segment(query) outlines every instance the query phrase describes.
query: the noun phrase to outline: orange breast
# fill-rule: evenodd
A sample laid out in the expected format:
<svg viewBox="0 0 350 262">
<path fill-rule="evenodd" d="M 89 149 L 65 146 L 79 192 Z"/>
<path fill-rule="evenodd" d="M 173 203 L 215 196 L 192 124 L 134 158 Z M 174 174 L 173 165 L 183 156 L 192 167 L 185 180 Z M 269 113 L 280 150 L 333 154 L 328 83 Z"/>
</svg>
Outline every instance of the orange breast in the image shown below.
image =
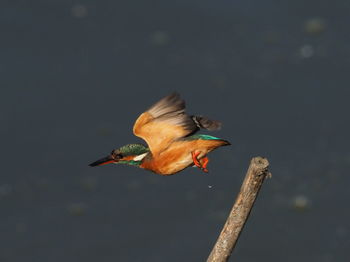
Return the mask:
<svg viewBox="0 0 350 262">
<path fill-rule="evenodd" d="M 226 142 L 221 140 L 194 140 L 190 141 L 180 141 L 174 142 L 165 150 L 156 155 L 154 155 L 150 158 L 145 159 L 141 165 L 141 167 L 162 175 L 171 175 L 176 173 L 194 164 L 193 162 L 191 153 L 194 151 L 199 151 L 201 152 L 197 159 L 205 157 L 209 152 L 221 146 L 226 145 Z"/>
</svg>

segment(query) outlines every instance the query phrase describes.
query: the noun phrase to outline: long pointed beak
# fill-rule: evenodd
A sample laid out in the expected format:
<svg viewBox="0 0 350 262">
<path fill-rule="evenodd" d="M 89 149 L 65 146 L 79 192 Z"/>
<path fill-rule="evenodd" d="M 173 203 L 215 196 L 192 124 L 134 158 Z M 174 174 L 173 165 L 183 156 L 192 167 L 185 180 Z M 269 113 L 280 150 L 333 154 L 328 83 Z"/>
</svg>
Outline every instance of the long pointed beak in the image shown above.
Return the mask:
<svg viewBox="0 0 350 262">
<path fill-rule="evenodd" d="M 105 157 L 94 162 L 88 165 L 92 167 L 97 166 L 103 165 L 111 163 L 118 162 L 110 155 L 106 157 Z"/>
</svg>

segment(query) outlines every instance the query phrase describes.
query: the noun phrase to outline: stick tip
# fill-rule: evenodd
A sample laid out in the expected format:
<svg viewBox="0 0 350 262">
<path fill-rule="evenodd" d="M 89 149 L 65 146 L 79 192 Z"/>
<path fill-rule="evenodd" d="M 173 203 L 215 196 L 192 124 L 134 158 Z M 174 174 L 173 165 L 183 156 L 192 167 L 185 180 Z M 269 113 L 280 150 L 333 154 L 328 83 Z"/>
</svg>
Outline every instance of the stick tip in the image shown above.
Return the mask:
<svg viewBox="0 0 350 262">
<path fill-rule="evenodd" d="M 269 165 L 269 161 L 266 158 L 258 156 L 253 158 L 252 158 L 251 162 L 251 166 L 255 171 L 256 169 L 256 175 L 261 176 L 259 175 L 263 175 L 268 178 L 271 178 L 272 176 L 268 169 Z"/>
<path fill-rule="evenodd" d="M 258 156 L 256 157 L 254 157 L 251 162 L 256 165 L 263 168 L 267 168 L 269 166 L 269 162 L 268 162 L 267 158 L 262 157 Z"/>
</svg>

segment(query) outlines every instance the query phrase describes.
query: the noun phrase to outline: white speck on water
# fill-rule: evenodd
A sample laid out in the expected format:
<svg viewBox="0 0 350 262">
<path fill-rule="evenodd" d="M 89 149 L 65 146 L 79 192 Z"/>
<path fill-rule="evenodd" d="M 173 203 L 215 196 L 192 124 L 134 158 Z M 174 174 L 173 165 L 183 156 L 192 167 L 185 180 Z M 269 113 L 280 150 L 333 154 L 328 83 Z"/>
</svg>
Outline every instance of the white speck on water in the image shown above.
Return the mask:
<svg viewBox="0 0 350 262">
<path fill-rule="evenodd" d="M 314 54 L 314 50 L 313 46 L 309 45 L 305 45 L 301 47 L 300 52 L 301 57 L 305 58 L 309 58 L 313 56 Z"/>
<path fill-rule="evenodd" d="M 213 186 L 212 185 L 208 185 L 208 187 L 210 190 Z"/>
</svg>

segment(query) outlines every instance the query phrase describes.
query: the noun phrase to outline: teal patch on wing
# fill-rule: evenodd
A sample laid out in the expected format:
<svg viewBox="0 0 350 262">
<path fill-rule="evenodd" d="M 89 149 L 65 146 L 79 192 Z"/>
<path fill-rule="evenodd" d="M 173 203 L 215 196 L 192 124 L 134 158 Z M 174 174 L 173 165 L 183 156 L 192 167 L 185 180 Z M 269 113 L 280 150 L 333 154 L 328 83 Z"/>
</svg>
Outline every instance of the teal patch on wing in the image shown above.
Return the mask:
<svg viewBox="0 0 350 262">
<path fill-rule="evenodd" d="M 185 138 L 187 140 L 199 140 L 197 139 L 204 140 L 221 140 L 223 139 L 219 138 L 213 136 L 202 134 L 195 134 L 197 135 L 193 135 Z"/>
</svg>

